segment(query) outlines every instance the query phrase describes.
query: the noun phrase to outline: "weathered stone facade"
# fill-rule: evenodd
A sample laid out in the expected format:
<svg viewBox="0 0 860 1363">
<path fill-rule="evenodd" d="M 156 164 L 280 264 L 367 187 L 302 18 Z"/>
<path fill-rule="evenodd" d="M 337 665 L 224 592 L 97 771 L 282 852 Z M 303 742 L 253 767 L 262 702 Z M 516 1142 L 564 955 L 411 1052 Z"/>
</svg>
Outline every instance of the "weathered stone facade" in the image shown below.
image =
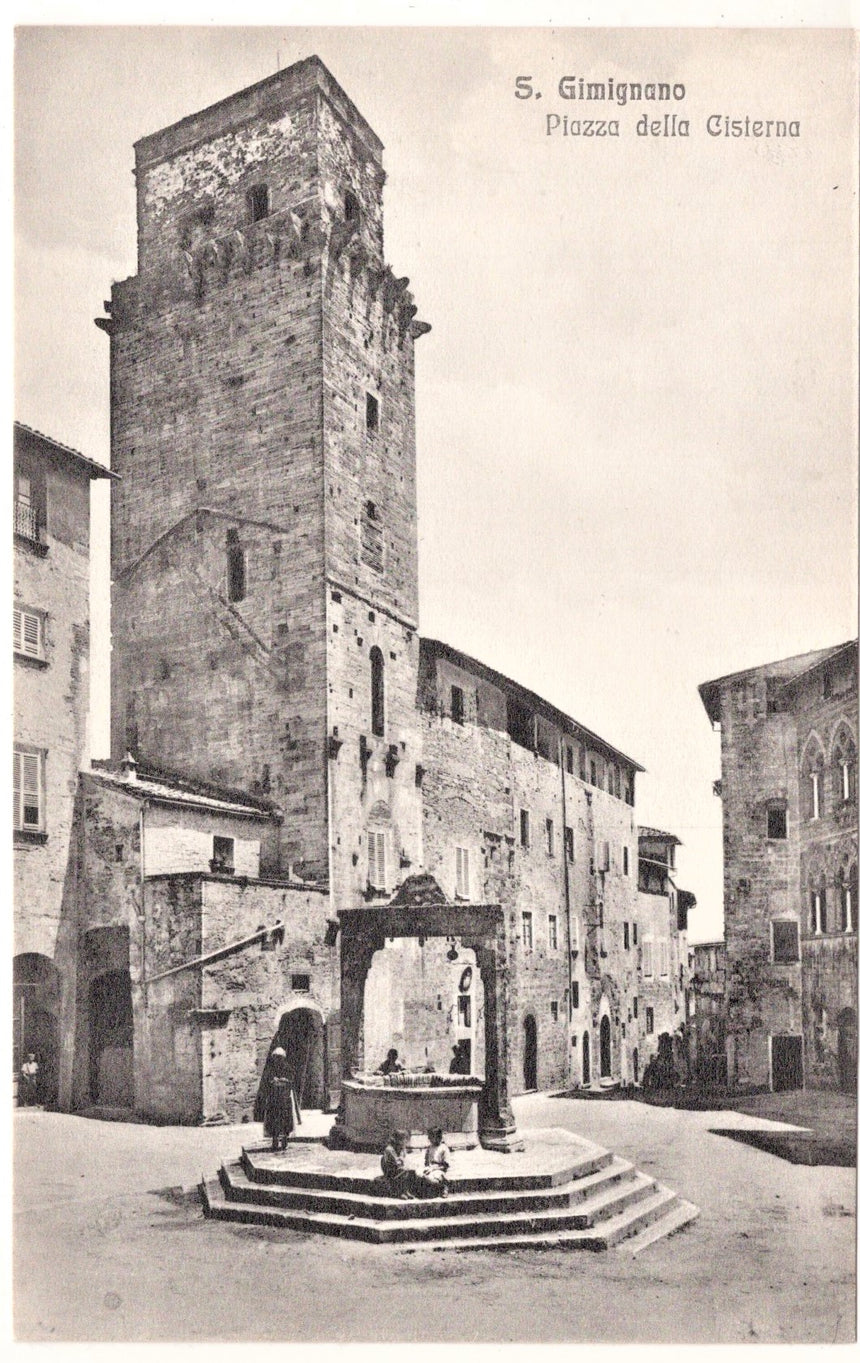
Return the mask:
<svg viewBox="0 0 860 1363">
<path fill-rule="evenodd" d="M 223 799 L 143 773 L 100 771 L 81 775 L 74 870 L 79 887 L 75 916 L 78 936 L 76 958 L 62 964 L 76 979 L 77 1012 L 65 1031 L 73 1059 L 70 1104 L 79 1108 L 93 1103 L 130 1108 L 151 1119 L 189 1122 L 249 1116 L 268 1049 L 285 1015 L 301 1009 L 323 1020 L 337 1011 L 335 949 L 324 944 L 329 909 L 327 893 L 319 887 L 259 878 L 261 850 L 280 816 L 261 807 Z M 328 1103 L 323 1074 L 311 1078 L 315 1106 Z M 233 861 L 220 867 L 213 857 L 214 846 L 228 847 Z M 302 1054 L 308 1064 L 318 1064 L 310 1046 Z"/>
<path fill-rule="evenodd" d="M 773 663 L 704 684 L 700 689 L 708 715 L 721 729 L 726 959 L 726 1013 L 728 1080 L 731 1084 L 778 1087 L 847 1085 L 856 1065 L 857 739 L 857 642 Z"/>
<path fill-rule="evenodd" d="M 70 852 L 78 771 L 88 760 L 89 654 L 90 480 L 111 474 L 75 451 L 16 422 L 14 429 L 15 488 L 14 617 L 14 959 L 14 1073 L 18 1072 L 22 1053 L 36 1052 L 41 1069 L 41 1097 L 53 1103 L 60 1087 L 62 1019 L 70 1009 L 69 981 L 58 971 L 57 960 L 69 946 L 63 939 L 75 883 L 70 875 Z"/>
<path fill-rule="evenodd" d="M 116 1071 L 142 1112 L 188 1120 L 247 1112 L 263 1058 L 297 978 L 308 1001 L 301 1050 L 314 1072 L 314 1100 L 333 1102 L 340 1082 L 340 986 L 334 920 L 344 911 L 381 909 L 417 873 L 432 874 L 448 905 L 501 911 L 505 937 L 506 1075 L 510 1090 L 634 1078 L 633 1005 L 637 960 L 630 933 L 637 911 L 636 763 L 552 706 L 490 669 L 418 634 L 414 342 L 429 329 L 383 255 L 381 143 L 324 66 L 313 57 L 137 143 L 138 274 L 115 287 L 102 328 L 110 337 L 113 466 L 123 475 L 113 499 L 113 768 L 131 751 L 143 769 L 180 771 L 190 790 L 217 786 L 221 799 L 279 811 L 277 820 L 260 815 L 258 852 L 214 827 L 224 808 L 183 806 L 181 825 L 147 808 L 140 910 L 124 906 L 122 885 L 105 886 L 108 921 L 86 921 L 86 933 L 114 927 L 126 935 L 96 942 L 113 970 L 126 951 L 133 1019 L 133 1078 Z M 458 938 L 414 940 L 379 940 L 364 972 L 362 1063 L 373 1069 L 393 1044 L 409 1066 L 446 1069 L 455 1043 L 466 1045 L 474 1072 L 487 1064 L 488 995 L 477 949 Z M 280 894 L 288 917 L 270 955 L 251 942 L 210 965 L 196 957 L 267 922 Z M 199 860 L 214 836 L 233 838 L 233 871 L 219 875 Z M 99 1079 L 84 1052 L 87 1021 L 78 1018 L 80 1073 Z M 89 786 L 84 823 L 101 818 Z"/>
</svg>

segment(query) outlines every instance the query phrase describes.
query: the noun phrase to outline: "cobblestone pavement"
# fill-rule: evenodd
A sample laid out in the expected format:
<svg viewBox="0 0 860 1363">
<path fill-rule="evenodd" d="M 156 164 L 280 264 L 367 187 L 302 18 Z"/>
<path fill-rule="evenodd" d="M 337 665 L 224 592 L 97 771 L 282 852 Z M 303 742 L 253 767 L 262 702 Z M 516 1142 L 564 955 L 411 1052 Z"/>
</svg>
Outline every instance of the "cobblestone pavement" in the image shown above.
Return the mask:
<svg viewBox="0 0 860 1363">
<path fill-rule="evenodd" d="M 854 1339 L 855 1170 L 798 1166 L 711 1133 L 709 1127 L 767 1125 L 744 1114 L 685 1112 L 625 1102 L 561 1100 L 533 1094 L 514 1103 L 522 1127 L 564 1126 L 627 1157 L 701 1207 L 701 1219 L 677 1237 L 655 1244 L 634 1258 L 620 1249 L 601 1255 L 547 1251 L 410 1252 L 275 1230 L 204 1221 L 194 1189 L 198 1177 L 261 1136 L 257 1127 L 161 1128 L 23 1110 L 15 1112 L 14 1325 L 18 1340 L 115 1341 L 430 1341 L 845 1342 Z M 308 1113 L 305 1130 L 325 1129 L 331 1119 Z"/>
</svg>

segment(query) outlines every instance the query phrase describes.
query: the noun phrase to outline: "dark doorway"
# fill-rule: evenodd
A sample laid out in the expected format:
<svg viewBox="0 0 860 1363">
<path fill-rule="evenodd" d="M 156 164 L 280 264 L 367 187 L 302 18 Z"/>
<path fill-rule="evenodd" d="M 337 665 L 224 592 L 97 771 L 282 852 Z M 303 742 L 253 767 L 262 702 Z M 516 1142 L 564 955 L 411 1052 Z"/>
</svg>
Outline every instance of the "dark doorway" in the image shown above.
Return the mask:
<svg viewBox="0 0 860 1363">
<path fill-rule="evenodd" d="M 600 1028 L 600 1067 L 601 1077 L 611 1077 L 611 1027 L 609 1017 L 605 1016 L 601 1019 Z"/>
<path fill-rule="evenodd" d="M 90 1022 L 89 1053 L 90 1096 L 93 1102 L 110 1107 L 134 1107 L 133 1058 L 133 1024 L 130 976 L 127 970 L 106 971 L 91 982 L 89 1016 Z"/>
<path fill-rule="evenodd" d="M 13 963 L 13 1067 L 15 1075 L 20 1075 L 21 1065 L 31 1053 L 35 1056 L 38 1066 L 35 1101 L 50 1107 L 56 1104 L 58 1094 L 59 1026 L 58 1019 L 60 987 L 58 971 L 51 960 L 35 952 L 16 956 Z"/>
<path fill-rule="evenodd" d="M 325 1050 L 324 1039 L 325 1031 L 322 1017 L 315 1009 L 299 1008 L 284 1014 L 280 1022 L 275 1043 L 284 1048 L 293 1078 L 296 1096 L 300 1108 L 322 1109 L 326 1106 L 325 1089 Z"/>
<path fill-rule="evenodd" d="M 838 1033 L 838 1065 L 840 1089 L 846 1092 L 853 1093 L 857 1091 L 857 1019 L 855 1011 L 851 1008 L 846 1008 L 840 1012 L 837 1019 Z"/>
<path fill-rule="evenodd" d="M 802 1038 L 798 1036 L 773 1036 L 771 1040 L 772 1056 L 772 1088 L 774 1092 L 798 1089 L 803 1088 Z"/>
<path fill-rule="evenodd" d="M 537 1028 L 536 1021 L 533 1015 L 529 1014 L 524 1018 L 523 1031 L 523 1070 L 524 1086 L 526 1091 L 536 1090 L 538 1086 L 537 1069 Z"/>
<path fill-rule="evenodd" d="M 586 1031 L 583 1035 L 582 1065 L 583 1073 L 583 1085 L 586 1086 L 590 1085 L 591 1077 L 590 1034 Z"/>
</svg>

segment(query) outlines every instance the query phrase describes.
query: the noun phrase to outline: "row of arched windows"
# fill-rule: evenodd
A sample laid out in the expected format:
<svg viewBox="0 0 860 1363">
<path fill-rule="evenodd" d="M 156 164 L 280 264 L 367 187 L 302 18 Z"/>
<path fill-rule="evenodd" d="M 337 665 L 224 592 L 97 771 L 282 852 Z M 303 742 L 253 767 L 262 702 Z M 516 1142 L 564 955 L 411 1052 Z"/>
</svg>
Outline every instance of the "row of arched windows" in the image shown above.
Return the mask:
<svg viewBox="0 0 860 1363">
<path fill-rule="evenodd" d="M 808 910 L 808 932 L 812 935 L 822 935 L 828 933 L 850 933 L 857 931 L 858 871 L 856 862 L 851 865 L 843 864 L 838 870 L 833 880 L 828 882 L 825 871 L 810 873 L 807 886 Z"/>
<path fill-rule="evenodd" d="M 812 733 L 807 741 L 801 765 L 801 816 L 808 820 L 816 820 L 857 800 L 857 766 L 856 743 L 845 721 L 841 721 L 835 731 L 830 747 L 830 759 L 826 758 L 824 746 L 817 734 Z"/>
</svg>

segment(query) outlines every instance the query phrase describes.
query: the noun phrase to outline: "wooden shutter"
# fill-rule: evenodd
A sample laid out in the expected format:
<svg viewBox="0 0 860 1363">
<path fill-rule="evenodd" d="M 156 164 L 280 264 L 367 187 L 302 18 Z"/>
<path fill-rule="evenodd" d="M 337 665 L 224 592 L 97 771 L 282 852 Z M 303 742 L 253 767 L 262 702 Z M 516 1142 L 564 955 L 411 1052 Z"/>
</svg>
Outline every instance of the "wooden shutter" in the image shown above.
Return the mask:
<svg viewBox="0 0 860 1363">
<path fill-rule="evenodd" d="M 16 826 L 23 829 L 41 829 L 43 821 L 42 814 L 42 754 L 17 752 L 14 755 L 14 798 Z"/>
<path fill-rule="evenodd" d="M 16 651 L 38 659 L 42 656 L 42 621 L 40 615 L 34 612 L 15 607 L 13 611 L 13 647 Z"/>
<path fill-rule="evenodd" d="M 467 900 L 470 896 L 469 853 L 467 848 L 456 847 L 456 892 L 459 897 Z"/>
</svg>

